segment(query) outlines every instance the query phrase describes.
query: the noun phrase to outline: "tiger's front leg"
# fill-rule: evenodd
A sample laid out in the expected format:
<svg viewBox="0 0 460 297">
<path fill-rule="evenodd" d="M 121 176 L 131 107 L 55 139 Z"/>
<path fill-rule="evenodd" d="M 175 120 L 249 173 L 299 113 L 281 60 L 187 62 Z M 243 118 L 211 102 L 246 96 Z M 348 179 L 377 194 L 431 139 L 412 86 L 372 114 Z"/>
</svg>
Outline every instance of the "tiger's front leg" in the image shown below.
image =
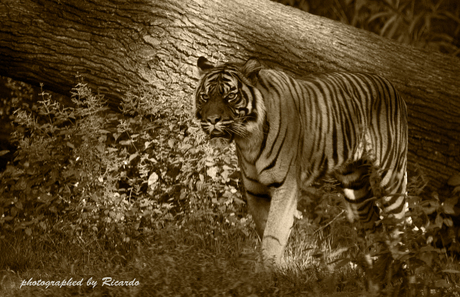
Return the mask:
<svg viewBox="0 0 460 297">
<path fill-rule="evenodd" d="M 296 180 L 287 178 L 284 184 L 277 188 L 268 188 L 260 183 L 246 179 L 244 181 L 249 211 L 256 225 L 256 229 L 262 243 L 262 248 L 264 259 L 268 265 L 274 264 L 279 265 L 283 264 L 283 256 L 294 220 L 294 216 L 297 208 L 297 202 L 298 188 Z"/>
<path fill-rule="evenodd" d="M 296 181 L 292 179 L 292 182 L 286 183 L 282 186 L 271 190 L 272 196 L 271 204 L 267 222 L 264 233 L 262 243 L 262 247 L 263 253 L 267 260 L 269 261 L 273 260 L 276 265 L 280 265 L 284 263 L 283 257 L 285 248 L 287 244 L 294 220 L 294 215 L 297 209 L 297 205 L 298 189 Z"/>
</svg>

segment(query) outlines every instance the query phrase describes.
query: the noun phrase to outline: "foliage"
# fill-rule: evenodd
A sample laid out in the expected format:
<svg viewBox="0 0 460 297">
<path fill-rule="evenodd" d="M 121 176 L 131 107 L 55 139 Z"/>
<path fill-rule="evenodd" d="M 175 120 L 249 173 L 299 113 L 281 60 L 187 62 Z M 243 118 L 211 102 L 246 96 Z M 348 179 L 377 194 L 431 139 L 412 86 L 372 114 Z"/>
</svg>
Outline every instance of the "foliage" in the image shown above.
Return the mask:
<svg viewBox="0 0 460 297">
<path fill-rule="evenodd" d="M 460 205 L 459 201 L 460 176 L 456 175 L 449 180 L 450 194 L 444 193 L 447 198 L 441 198 L 434 192 L 430 197 L 423 199 L 419 196 L 423 192 L 424 182 L 422 176 L 414 176 L 410 181 L 412 195 L 407 197 L 408 207 L 404 231 L 400 236 L 401 242 L 393 245 L 388 231 L 398 224 L 384 214 L 379 228 L 364 235 L 358 223 L 350 224 L 343 213 L 342 199 L 338 193 L 333 180 L 327 181 L 308 191 L 300 202 L 300 207 L 309 208 L 310 221 L 301 220 L 294 232 L 294 246 L 288 253 L 295 262 L 311 269 L 312 262 L 329 273 L 328 281 L 340 286 L 346 285 L 332 276 L 337 272 L 349 269 L 350 265 L 365 273 L 366 282 L 355 280 L 363 287 L 373 284 L 380 288 L 380 296 L 416 296 L 429 293 L 435 296 L 457 296 L 460 288 L 460 266 L 458 262 L 460 247 L 458 239 L 460 228 Z M 304 243 L 303 238 L 315 238 L 313 242 Z M 364 279 L 361 274 L 358 279 Z"/>
<path fill-rule="evenodd" d="M 16 129 L 12 137 L 17 147 L 14 159 L 0 175 L 0 197 L 1 250 L 12 251 L 0 254 L 0 267 L 20 272 L 23 279 L 30 275 L 30 269 L 60 271 L 62 276 L 77 275 L 83 277 L 113 273 L 124 277 L 141 275 L 145 286 L 138 289 L 158 292 L 164 295 L 190 294 L 217 295 L 219 290 L 233 296 L 256 294 L 277 295 L 300 295 L 305 292 L 315 295 L 363 291 L 371 279 L 384 288 L 381 294 L 414 296 L 421 292 L 452 297 L 459 286 L 459 267 L 455 260 L 458 255 L 459 177 L 453 177 L 449 182 L 451 192 L 435 194 L 425 201 L 418 197 L 425 183 L 412 179 L 410 188 L 408 220 L 401 246 L 391 249 L 388 245 L 388 233 L 382 228 L 374 233 L 362 235 L 357 224 L 348 222 L 339 188 L 334 180 L 323 181 L 314 188 L 306 189 L 299 204 L 304 218 L 297 221 L 286 254 L 288 261 L 287 268 L 268 276 L 260 264 L 256 235 L 242 196 L 236 157 L 232 145 L 210 145 L 197 124 L 192 121 L 182 98 L 173 101 L 160 90 L 144 86 L 127 95 L 121 107 L 122 114 L 106 109 L 102 96 L 94 95 L 82 81 L 72 91 L 73 107 L 63 107 L 43 91 L 37 109 L 19 109 L 14 113 Z M 30 288 L 31 295 L 38 293 Z M 138 294 L 131 290 L 126 294 Z M 373 266 L 368 263 L 374 258 Z"/>
<path fill-rule="evenodd" d="M 15 112 L 15 121 L 17 128 L 12 138 L 17 147 L 14 161 L 0 175 L 0 222 L 3 234 L 23 232 L 29 236 L 40 236 L 52 232 L 64 232 L 90 240 L 103 239 L 110 248 L 123 243 L 129 245 L 148 235 L 155 229 L 176 218 L 176 224 L 185 224 L 189 217 L 179 220 L 186 210 L 194 211 L 201 220 L 220 221 L 224 224 L 237 225 L 246 231 L 247 221 L 241 207 L 243 202 L 238 191 L 238 172 L 235 166 L 235 160 L 208 145 L 202 134 L 197 133 L 198 127 L 191 123 L 179 102 L 166 102 L 161 95 L 147 88 L 138 90 L 140 95 L 128 94 L 122 106 L 124 116 L 107 110 L 102 96 L 93 95 L 85 83 L 81 82 L 72 90 L 72 101 L 76 107 L 65 107 L 54 101 L 48 93 L 42 92 L 42 99 L 36 113 L 20 109 Z"/>
<path fill-rule="evenodd" d="M 460 56 L 459 42 L 460 38 L 460 6 L 458 1 L 454 0 L 369 0 L 328 0 L 324 1 L 312 0 L 278 0 L 278 2 L 293 6 L 312 13 L 334 19 L 353 26 L 367 30 L 386 37 L 394 39 L 402 43 L 430 49 L 456 56 Z"/>
<path fill-rule="evenodd" d="M 25 83 L 13 80 L 10 78 L 4 77 L 0 77 L 0 125 L 2 128 L 0 131 L 0 171 L 4 170 L 8 161 L 12 158 L 14 146 L 10 145 L 9 138 L 10 134 L 13 132 L 14 128 L 11 121 L 14 119 L 13 110 L 21 105 L 28 109 L 32 108 L 33 93 L 33 88 L 29 85 Z"/>
</svg>

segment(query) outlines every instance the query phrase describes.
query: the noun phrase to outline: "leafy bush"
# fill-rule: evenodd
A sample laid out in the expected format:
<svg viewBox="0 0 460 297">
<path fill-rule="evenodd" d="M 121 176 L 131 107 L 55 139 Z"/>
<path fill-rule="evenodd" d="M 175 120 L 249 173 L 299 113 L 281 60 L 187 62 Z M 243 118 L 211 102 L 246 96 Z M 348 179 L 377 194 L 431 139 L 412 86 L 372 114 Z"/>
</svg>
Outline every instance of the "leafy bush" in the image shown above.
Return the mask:
<svg viewBox="0 0 460 297">
<path fill-rule="evenodd" d="M 51 232 L 60 232 L 72 236 L 104 239 L 109 248 L 122 244 L 132 244 L 167 223 L 184 224 L 191 218 L 184 216 L 184 211 L 195 212 L 195 219 L 218 221 L 225 225 L 236 225 L 246 232 L 248 223 L 241 197 L 235 159 L 230 148 L 215 149 L 209 146 L 196 125 L 192 124 L 182 104 L 178 102 L 166 102 L 160 94 L 148 88 L 139 88 L 138 95 L 128 94 L 122 105 L 123 115 L 109 110 L 101 96 L 93 95 L 85 83 L 80 83 L 72 90 L 72 100 L 75 107 L 65 107 L 54 101 L 48 93 L 42 92 L 37 113 L 19 109 L 15 114 L 16 129 L 12 138 L 17 147 L 14 161 L 0 175 L 0 222 L 3 234 L 22 231 L 29 236 L 37 236 Z"/>
<path fill-rule="evenodd" d="M 322 271 L 317 278 L 341 287 L 349 285 L 350 280 L 340 280 L 340 275 L 346 270 L 346 275 L 358 273 L 359 277 L 356 281 L 360 287 L 371 286 L 380 287 L 382 296 L 417 296 L 422 293 L 430 292 L 436 296 L 455 296 L 460 287 L 460 266 L 458 265 L 459 249 L 458 239 L 460 212 L 459 194 L 460 180 L 459 176 L 453 176 L 449 181 L 451 193 L 445 192 L 442 199 L 437 193 L 423 199 L 420 197 L 426 184 L 420 175 L 412 178 L 409 184 L 410 194 L 407 199 L 409 208 L 406 214 L 406 225 L 404 231 L 400 236 L 401 242 L 393 246 L 387 229 L 396 225 L 385 214 L 378 229 L 365 233 L 358 222 L 350 223 L 344 212 L 343 199 L 333 179 L 317 184 L 315 188 L 307 189 L 299 203 L 299 208 L 306 218 L 298 221 L 287 254 L 293 262 L 316 275 Z"/>
</svg>

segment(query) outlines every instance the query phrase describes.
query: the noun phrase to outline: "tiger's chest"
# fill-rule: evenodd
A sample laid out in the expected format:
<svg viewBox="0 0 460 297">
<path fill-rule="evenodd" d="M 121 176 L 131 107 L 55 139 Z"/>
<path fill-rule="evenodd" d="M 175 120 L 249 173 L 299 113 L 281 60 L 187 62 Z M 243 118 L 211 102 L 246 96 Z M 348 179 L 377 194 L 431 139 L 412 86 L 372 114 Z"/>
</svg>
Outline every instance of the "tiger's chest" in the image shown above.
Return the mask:
<svg viewBox="0 0 460 297">
<path fill-rule="evenodd" d="M 268 187 L 276 187 L 284 182 L 287 176 L 293 176 L 296 172 L 296 155 L 292 150 L 288 150 L 285 148 L 278 148 L 278 150 L 275 154 L 268 152 L 263 148 L 255 146 L 249 147 L 253 149 L 243 146 L 243 148 L 237 144 L 237 153 L 240 169 L 244 177 L 249 180 L 260 183 Z"/>
</svg>

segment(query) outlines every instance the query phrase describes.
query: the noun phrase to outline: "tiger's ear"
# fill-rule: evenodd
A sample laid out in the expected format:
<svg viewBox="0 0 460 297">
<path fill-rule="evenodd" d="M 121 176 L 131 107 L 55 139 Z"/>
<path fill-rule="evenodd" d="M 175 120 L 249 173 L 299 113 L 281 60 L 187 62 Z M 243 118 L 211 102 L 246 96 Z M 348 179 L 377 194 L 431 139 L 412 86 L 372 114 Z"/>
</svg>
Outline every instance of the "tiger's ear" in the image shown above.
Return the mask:
<svg viewBox="0 0 460 297">
<path fill-rule="evenodd" d="M 198 58 L 197 62 L 198 74 L 200 78 L 207 73 L 210 69 L 215 68 L 213 67 L 215 66 L 204 57 L 202 56 Z"/>
<path fill-rule="evenodd" d="M 262 68 L 261 64 L 257 58 L 251 57 L 245 63 L 242 67 L 241 71 L 246 78 L 254 85 L 257 84 L 257 79 L 259 72 Z"/>
</svg>

